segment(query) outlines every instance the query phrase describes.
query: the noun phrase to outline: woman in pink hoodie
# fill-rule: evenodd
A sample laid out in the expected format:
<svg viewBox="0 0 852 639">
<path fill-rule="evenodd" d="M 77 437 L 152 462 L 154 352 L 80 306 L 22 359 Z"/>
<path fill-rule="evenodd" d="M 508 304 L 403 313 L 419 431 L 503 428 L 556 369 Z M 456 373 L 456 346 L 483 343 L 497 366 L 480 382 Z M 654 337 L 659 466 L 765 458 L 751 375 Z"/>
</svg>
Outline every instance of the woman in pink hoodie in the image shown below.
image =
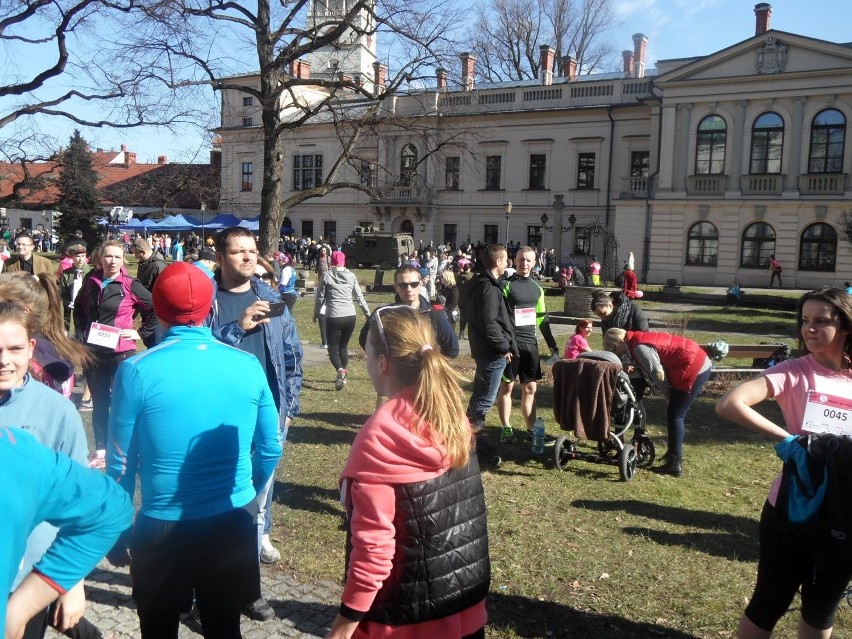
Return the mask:
<svg viewBox="0 0 852 639">
<path fill-rule="evenodd" d="M 365 424 L 356 437 L 341 477 L 341 496 L 348 520 L 346 582 L 339 611 L 328 637 L 332 639 L 367 638 L 406 639 L 483 639 L 486 620 L 485 600 L 491 580 L 484 498 L 476 455 L 471 450 L 472 432 L 465 414 L 463 396 L 450 361 L 441 354 L 429 321 L 409 306 L 389 306 L 378 309 L 371 317 L 365 343 L 368 373 L 377 393 L 390 397 Z"/>
</svg>

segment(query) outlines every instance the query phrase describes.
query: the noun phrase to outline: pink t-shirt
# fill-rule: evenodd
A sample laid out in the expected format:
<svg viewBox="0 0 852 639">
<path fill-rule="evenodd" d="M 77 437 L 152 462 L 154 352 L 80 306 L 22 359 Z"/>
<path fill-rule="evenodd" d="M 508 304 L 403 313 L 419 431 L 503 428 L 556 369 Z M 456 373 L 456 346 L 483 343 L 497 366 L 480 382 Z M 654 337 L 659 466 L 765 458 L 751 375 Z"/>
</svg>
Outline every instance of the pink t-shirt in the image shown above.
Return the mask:
<svg viewBox="0 0 852 639">
<path fill-rule="evenodd" d="M 775 398 L 782 413 L 788 432 L 797 435 L 802 433 L 802 424 L 807 403 L 808 390 L 817 390 L 833 396 L 852 397 L 852 370 L 848 369 L 836 373 L 820 364 L 810 355 L 780 363 L 763 373 L 773 389 Z M 769 501 L 773 506 L 777 497 L 781 477 L 780 472 L 773 482 L 769 495 Z"/>
<path fill-rule="evenodd" d="M 581 353 L 591 350 L 587 341 L 580 333 L 575 333 L 571 338 L 566 345 L 564 353 L 564 359 L 571 360 L 576 359 Z"/>
</svg>

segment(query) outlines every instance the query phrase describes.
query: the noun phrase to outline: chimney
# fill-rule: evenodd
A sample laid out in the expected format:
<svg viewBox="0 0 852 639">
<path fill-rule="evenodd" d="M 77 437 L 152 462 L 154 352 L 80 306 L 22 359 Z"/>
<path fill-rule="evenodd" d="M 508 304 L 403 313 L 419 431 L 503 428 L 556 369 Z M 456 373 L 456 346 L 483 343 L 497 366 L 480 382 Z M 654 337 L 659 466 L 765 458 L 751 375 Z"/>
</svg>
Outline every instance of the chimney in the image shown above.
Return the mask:
<svg viewBox="0 0 852 639">
<path fill-rule="evenodd" d="M 438 90 L 446 90 L 448 87 L 448 73 L 446 69 L 442 68 L 438 68 L 436 71 L 437 85 Z"/>
<path fill-rule="evenodd" d="M 353 77 L 343 72 L 338 72 L 338 79 L 342 84 L 347 85 L 342 88 L 347 91 L 351 92 L 352 90 L 351 86 L 348 86 L 353 83 Z"/>
<path fill-rule="evenodd" d="M 540 81 L 542 85 L 552 85 L 553 81 L 553 73 L 555 50 L 548 45 L 540 45 Z"/>
<path fill-rule="evenodd" d="M 754 10 L 756 20 L 755 35 L 760 35 L 766 32 L 770 29 L 770 19 L 772 12 L 771 4 L 765 3 L 760 3 L 755 5 Z"/>
<path fill-rule="evenodd" d="M 165 155 L 161 155 L 157 157 L 157 164 L 160 165 L 164 165 L 168 164 L 168 157 Z"/>
<path fill-rule="evenodd" d="M 126 152 L 127 150 L 127 145 L 125 144 L 121 144 L 120 150 L 122 151 L 120 152 Z"/>
<path fill-rule="evenodd" d="M 364 83 L 364 77 L 360 74 L 355 74 L 354 77 L 354 83 L 357 89 L 361 89 L 363 87 Z"/>
<path fill-rule="evenodd" d="M 221 150 L 215 149 L 211 149 L 210 154 L 210 166 L 211 172 L 214 176 L 219 177 L 221 173 L 222 159 L 222 154 Z"/>
<path fill-rule="evenodd" d="M 461 69 L 462 87 L 464 91 L 469 91 L 473 89 L 474 85 L 474 65 L 476 60 L 476 56 L 468 52 L 464 52 L 459 55 L 461 62 Z"/>
<path fill-rule="evenodd" d="M 134 152 L 127 152 L 125 156 L 125 165 L 132 165 L 136 164 L 137 158 L 137 154 Z"/>
<path fill-rule="evenodd" d="M 633 65 L 634 59 L 632 50 L 622 50 L 623 66 L 623 74 L 626 79 L 632 77 Z"/>
<path fill-rule="evenodd" d="M 293 78 L 302 79 L 310 79 L 311 65 L 307 62 L 298 59 L 291 62 L 290 70 L 290 74 Z"/>
<path fill-rule="evenodd" d="M 388 67 L 378 62 L 373 62 L 374 74 L 374 95 L 378 95 L 385 90 Z"/>
<path fill-rule="evenodd" d="M 643 78 L 645 75 L 645 52 L 648 40 L 648 39 L 643 33 L 638 33 L 633 35 L 634 48 L 633 61 L 634 68 L 633 77 L 638 78 Z"/>
<path fill-rule="evenodd" d="M 562 76 L 566 78 L 570 81 L 576 81 L 576 70 L 577 62 L 570 55 L 562 56 Z"/>
</svg>

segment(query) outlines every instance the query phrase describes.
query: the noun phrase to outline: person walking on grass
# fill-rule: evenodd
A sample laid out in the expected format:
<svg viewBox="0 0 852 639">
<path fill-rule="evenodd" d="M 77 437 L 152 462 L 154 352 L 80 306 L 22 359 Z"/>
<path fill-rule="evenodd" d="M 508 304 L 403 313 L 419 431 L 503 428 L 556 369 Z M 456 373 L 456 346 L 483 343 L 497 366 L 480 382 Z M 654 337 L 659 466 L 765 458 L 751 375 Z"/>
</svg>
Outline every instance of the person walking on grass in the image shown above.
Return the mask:
<svg viewBox="0 0 852 639">
<path fill-rule="evenodd" d="M 794 438 L 802 432 L 811 392 L 848 399 L 852 394 L 852 298 L 842 289 L 824 288 L 807 293 L 800 298 L 797 308 L 796 328 L 799 350 L 803 355 L 771 367 L 755 378 L 736 386 L 720 399 L 716 407 L 717 414 L 774 440 L 779 451 L 786 445 L 795 445 Z M 852 559 L 847 554 L 819 562 L 814 555 L 821 548 L 787 539 L 779 526 L 776 505 L 782 477 L 780 472 L 774 479 L 760 516 L 759 536 L 760 544 L 755 590 L 739 622 L 737 633 L 738 639 L 769 639 L 778 621 L 788 610 L 796 594 L 800 593 L 801 600 L 798 639 L 826 639 L 831 636 L 837 610 L 852 576 Z M 777 424 L 755 410 L 754 406 L 772 398 L 781 410 L 783 425 Z"/>
<path fill-rule="evenodd" d="M 337 374 L 335 388 L 339 391 L 345 387 L 348 370 L 349 355 L 348 345 L 356 325 L 356 303 L 367 318 L 370 312 L 356 277 L 345 266 L 346 256 L 340 251 L 334 251 L 331 258 L 332 266 L 319 283 L 315 303 L 313 319 L 315 323 L 319 320 L 321 307 L 325 306 L 325 332 L 329 358 Z"/>
<path fill-rule="evenodd" d="M 783 288 L 782 277 L 783 268 L 780 263 L 773 253 L 769 258 L 769 269 L 771 272 L 771 277 L 769 287 L 771 289 L 777 277 L 779 288 Z"/>
</svg>

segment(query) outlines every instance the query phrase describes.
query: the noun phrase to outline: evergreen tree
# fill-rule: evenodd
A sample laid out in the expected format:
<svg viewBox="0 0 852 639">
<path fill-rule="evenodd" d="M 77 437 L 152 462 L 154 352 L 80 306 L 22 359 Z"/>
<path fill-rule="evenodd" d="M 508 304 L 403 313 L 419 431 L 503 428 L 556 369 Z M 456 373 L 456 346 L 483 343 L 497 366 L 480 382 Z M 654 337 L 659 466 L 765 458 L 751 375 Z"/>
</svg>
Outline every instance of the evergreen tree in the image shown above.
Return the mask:
<svg viewBox="0 0 852 639">
<path fill-rule="evenodd" d="M 91 249 L 101 242 L 101 238 L 96 219 L 102 214 L 97 188 L 98 176 L 93 167 L 91 154 L 87 144 L 80 134 L 79 130 L 75 130 L 70 140 L 68 148 L 61 153 L 59 159 L 60 170 L 59 187 L 61 193 L 58 208 L 62 214 L 58 219 L 56 230 L 63 245 L 80 231 Z"/>
</svg>

